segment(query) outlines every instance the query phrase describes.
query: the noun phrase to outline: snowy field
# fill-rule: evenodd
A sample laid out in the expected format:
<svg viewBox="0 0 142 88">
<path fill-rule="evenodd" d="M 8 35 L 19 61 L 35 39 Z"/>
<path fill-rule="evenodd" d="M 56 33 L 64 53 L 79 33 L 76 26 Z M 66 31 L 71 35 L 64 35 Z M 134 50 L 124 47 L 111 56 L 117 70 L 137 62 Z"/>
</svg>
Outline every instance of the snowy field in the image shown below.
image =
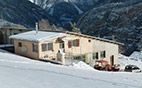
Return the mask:
<svg viewBox="0 0 142 88">
<path fill-rule="evenodd" d="M 41 62 L 28 59 L 27 58 L 15 55 L 2 50 L 0 50 L 0 87 L 3 88 L 142 88 L 142 73 L 137 73 L 117 72 L 113 72 L 97 71 L 93 69 L 84 69 L 76 68 L 73 66 L 68 66 L 70 67 L 65 66 L 61 66 L 48 63 Z M 82 64 L 82 62 L 79 62 L 79 64 Z"/>
</svg>

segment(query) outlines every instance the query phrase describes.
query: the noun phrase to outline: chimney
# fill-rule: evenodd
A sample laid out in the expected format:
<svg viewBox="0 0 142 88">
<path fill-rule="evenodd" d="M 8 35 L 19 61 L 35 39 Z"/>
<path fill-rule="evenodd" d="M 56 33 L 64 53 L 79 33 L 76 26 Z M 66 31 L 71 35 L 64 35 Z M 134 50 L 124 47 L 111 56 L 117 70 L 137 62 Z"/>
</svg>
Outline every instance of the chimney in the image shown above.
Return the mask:
<svg viewBox="0 0 142 88">
<path fill-rule="evenodd" d="M 112 35 L 112 40 L 115 41 L 115 37 L 116 36 Z"/>
<path fill-rule="evenodd" d="M 36 22 L 36 34 L 38 34 L 38 22 Z"/>
</svg>

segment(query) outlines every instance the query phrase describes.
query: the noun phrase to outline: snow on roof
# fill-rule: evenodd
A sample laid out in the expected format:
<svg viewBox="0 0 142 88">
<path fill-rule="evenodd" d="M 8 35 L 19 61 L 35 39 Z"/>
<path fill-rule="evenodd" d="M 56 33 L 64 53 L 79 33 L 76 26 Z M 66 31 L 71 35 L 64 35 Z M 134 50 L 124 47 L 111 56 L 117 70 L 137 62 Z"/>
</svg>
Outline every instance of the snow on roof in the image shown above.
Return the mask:
<svg viewBox="0 0 142 88">
<path fill-rule="evenodd" d="M 137 58 L 138 59 L 142 59 L 142 53 L 137 51 L 134 51 L 129 57 Z"/>
<path fill-rule="evenodd" d="M 82 34 L 77 33 L 73 32 L 65 31 L 48 31 L 44 32 L 46 31 L 42 32 L 44 31 L 39 31 L 37 35 L 36 32 L 37 31 L 31 31 L 29 32 L 23 33 L 16 35 L 9 36 L 11 37 L 9 38 L 15 39 L 26 40 L 31 41 L 40 42 L 55 38 L 65 36 L 66 34 L 70 34 L 79 36 L 86 37 L 98 40 L 106 42 L 120 45 L 125 45 L 122 43 L 118 42 L 106 39 L 96 37 Z"/>
<path fill-rule="evenodd" d="M 36 32 L 36 31 L 32 31 L 28 32 L 22 33 L 19 34 L 10 36 L 9 38 L 14 39 L 24 40 L 37 42 L 41 42 L 45 41 L 59 37 L 65 36 L 67 34 L 63 33 L 52 32 L 48 32 L 38 31 L 37 35 Z"/>
</svg>

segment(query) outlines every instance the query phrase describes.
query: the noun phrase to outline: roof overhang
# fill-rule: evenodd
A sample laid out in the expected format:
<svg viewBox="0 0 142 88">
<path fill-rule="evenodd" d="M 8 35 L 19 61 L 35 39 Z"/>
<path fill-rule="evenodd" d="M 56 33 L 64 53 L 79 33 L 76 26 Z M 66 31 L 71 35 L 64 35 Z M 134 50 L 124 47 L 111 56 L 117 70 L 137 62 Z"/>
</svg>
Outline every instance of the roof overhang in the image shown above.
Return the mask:
<svg viewBox="0 0 142 88">
<path fill-rule="evenodd" d="M 75 35 L 83 37 L 85 37 L 97 40 L 101 41 L 115 44 L 120 45 L 125 45 L 123 43 L 117 42 L 115 41 L 102 38 L 91 36 L 78 33 L 72 32 L 67 32 L 69 31 L 65 32 L 68 34 Z"/>
</svg>

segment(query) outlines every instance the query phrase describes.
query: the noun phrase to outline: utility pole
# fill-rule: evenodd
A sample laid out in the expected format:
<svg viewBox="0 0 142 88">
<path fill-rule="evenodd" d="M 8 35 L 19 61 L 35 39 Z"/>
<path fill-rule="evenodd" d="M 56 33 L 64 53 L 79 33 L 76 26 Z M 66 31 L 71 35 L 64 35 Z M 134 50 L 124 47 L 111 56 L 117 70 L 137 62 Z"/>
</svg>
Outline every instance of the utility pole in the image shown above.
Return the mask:
<svg viewBox="0 0 142 88">
<path fill-rule="evenodd" d="M 1 17 L 0 15 L 1 19 L 3 19 L 3 13 L 1 9 Z"/>
<path fill-rule="evenodd" d="M 115 41 L 115 35 L 112 35 L 112 40 Z"/>
<path fill-rule="evenodd" d="M 140 51 L 142 55 L 142 35 L 141 35 L 140 47 Z M 142 31 L 140 33 L 142 34 Z"/>
<path fill-rule="evenodd" d="M 36 22 L 36 34 L 38 34 L 39 26 L 38 27 L 38 22 Z"/>
</svg>

